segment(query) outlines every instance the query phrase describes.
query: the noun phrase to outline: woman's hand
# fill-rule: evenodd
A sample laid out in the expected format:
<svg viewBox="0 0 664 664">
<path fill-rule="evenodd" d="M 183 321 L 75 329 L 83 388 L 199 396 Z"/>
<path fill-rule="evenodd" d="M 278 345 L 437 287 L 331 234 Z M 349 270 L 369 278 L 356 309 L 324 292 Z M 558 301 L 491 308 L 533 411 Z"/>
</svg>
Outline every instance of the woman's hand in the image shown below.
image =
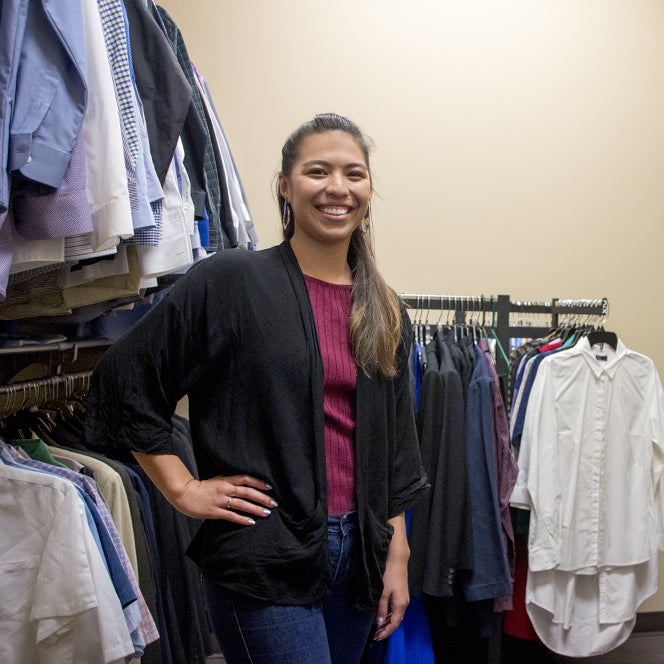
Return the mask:
<svg viewBox="0 0 664 664">
<path fill-rule="evenodd" d="M 253 516 L 264 518 L 270 515 L 272 508 L 277 507 L 277 503 L 263 492 L 272 489 L 270 485 L 249 475 L 235 475 L 231 476 L 219 476 L 201 481 L 192 478 L 185 486 L 181 495 L 175 499 L 175 508 L 190 517 L 206 519 L 222 519 L 243 525 L 254 525 Z"/>
<path fill-rule="evenodd" d="M 266 492 L 273 488 L 263 481 L 248 475 L 218 476 L 202 481 L 194 478 L 180 458 L 174 455 L 156 455 L 133 452 L 135 458 L 152 481 L 168 501 L 179 511 L 188 516 L 201 519 L 221 519 L 247 526 L 256 524 L 252 516 L 263 518 L 268 517 L 277 504 Z"/>
<path fill-rule="evenodd" d="M 410 554 L 405 525 L 405 515 L 401 514 L 389 521 L 394 528 L 392 539 L 389 547 L 385 571 L 383 577 L 383 592 L 379 601 L 376 620 L 377 628 L 374 636 L 375 640 L 381 640 L 386 638 L 396 630 L 400 624 L 410 600 L 408 588 L 408 561 Z"/>
</svg>

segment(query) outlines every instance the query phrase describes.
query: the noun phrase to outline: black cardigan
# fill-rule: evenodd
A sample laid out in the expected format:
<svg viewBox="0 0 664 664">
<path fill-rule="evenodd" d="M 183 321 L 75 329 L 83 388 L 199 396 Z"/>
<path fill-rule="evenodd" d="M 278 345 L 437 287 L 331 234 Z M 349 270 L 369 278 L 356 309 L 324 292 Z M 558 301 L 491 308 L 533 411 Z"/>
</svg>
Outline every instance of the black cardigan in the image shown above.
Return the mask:
<svg viewBox="0 0 664 664">
<path fill-rule="evenodd" d="M 88 399 L 87 442 L 149 453 L 175 453 L 171 446 L 171 417 L 179 399 L 189 394 L 190 425 L 200 477 L 248 473 L 269 483 L 279 507 L 251 528 L 220 520 L 206 520 L 187 551 L 210 580 L 239 592 L 280 604 L 302 604 L 320 600 L 328 591 L 327 554 L 327 503 L 323 400 L 323 371 L 314 319 L 302 273 L 288 242 L 262 251 L 228 250 L 200 262 L 178 281 L 166 298 L 105 353 L 93 376 Z M 414 418 L 408 364 L 410 326 L 405 310 L 403 316 L 404 339 L 398 350 L 399 374 L 393 379 L 366 376 L 362 370 L 357 371 L 356 446 L 356 499 L 360 533 L 353 598 L 357 605 L 373 611 L 382 591 L 382 580 L 392 529 L 387 520 L 405 511 L 427 484 L 421 463 Z"/>
</svg>

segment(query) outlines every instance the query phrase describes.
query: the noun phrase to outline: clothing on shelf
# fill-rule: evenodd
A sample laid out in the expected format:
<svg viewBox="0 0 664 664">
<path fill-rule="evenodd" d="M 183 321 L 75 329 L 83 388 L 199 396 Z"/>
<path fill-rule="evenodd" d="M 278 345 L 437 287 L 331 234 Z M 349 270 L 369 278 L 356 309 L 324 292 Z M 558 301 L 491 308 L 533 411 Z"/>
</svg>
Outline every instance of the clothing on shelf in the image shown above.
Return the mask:
<svg viewBox="0 0 664 664">
<path fill-rule="evenodd" d="M 72 316 L 71 321 L 86 322 L 120 306 L 128 308 L 164 285 L 164 277 L 179 274 L 211 253 L 230 247 L 255 248 L 258 242 L 240 178 L 220 119 L 203 76 L 190 62 L 181 32 L 165 10 L 145 0 L 93 0 L 33 3 L 22 0 L 8 0 L 3 6 L 0 46 L 4 74 L 0 78 L 0 120 L 3 136 L 0 167 L 0 321 L 21 321 Z"/>
</svg>

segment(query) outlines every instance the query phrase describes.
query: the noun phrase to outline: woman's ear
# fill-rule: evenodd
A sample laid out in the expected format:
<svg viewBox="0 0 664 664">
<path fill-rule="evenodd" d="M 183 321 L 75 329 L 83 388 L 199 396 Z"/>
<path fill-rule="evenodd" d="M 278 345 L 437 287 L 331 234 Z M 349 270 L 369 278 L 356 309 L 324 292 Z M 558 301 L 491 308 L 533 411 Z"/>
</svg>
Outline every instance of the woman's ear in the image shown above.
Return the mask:
<svg viewBox="0 0 664 664">
<path fill-rule="evenodd" d="M 279 174 L 279 192 L 283 198 L 288 200 L 289 194 L 288 182 L 286 178 L 283 174 Z"/>
</svg>

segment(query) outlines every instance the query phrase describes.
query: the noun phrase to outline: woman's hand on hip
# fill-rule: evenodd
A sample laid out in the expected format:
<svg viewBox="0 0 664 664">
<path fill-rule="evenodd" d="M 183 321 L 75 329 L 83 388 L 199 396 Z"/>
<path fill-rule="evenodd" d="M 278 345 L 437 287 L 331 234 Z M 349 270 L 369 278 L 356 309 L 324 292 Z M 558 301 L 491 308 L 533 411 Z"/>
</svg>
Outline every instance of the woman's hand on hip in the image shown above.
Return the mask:
<svg viewBox="0 0 664 664">
<path fill-rule="evenodd" d="M 273 489 L 270 485 L 254 477 L 247 475 L 234 475 L 230 476 L 218 476 L 205 480 L 192 479 L 187 482 L 182 493 L 176 500 L 176 508 L 188 516 L 195 518 L 225 520 L 242 525 L 255 525 L 255 517 L 262 518 L 269 517 L 273 508 L 277 507 L 276 501 L 264 492 Z"/>
<path fill-rule="evenodd" d="M 266 492 L 273 488 L 263 481 L 246 474 L 227 476 L 217 476 L 203 481 L 195 479 L 179 457 L 171 454 L 147 454 L 134 451 L 133 454 L 142 468 L 165 497 L 176 509 L 188 516 L 201 519 L 222 519 L 246 526 L 255 524 L 253 517 L 267 518 L 277 503 Z"/>
</svg>

